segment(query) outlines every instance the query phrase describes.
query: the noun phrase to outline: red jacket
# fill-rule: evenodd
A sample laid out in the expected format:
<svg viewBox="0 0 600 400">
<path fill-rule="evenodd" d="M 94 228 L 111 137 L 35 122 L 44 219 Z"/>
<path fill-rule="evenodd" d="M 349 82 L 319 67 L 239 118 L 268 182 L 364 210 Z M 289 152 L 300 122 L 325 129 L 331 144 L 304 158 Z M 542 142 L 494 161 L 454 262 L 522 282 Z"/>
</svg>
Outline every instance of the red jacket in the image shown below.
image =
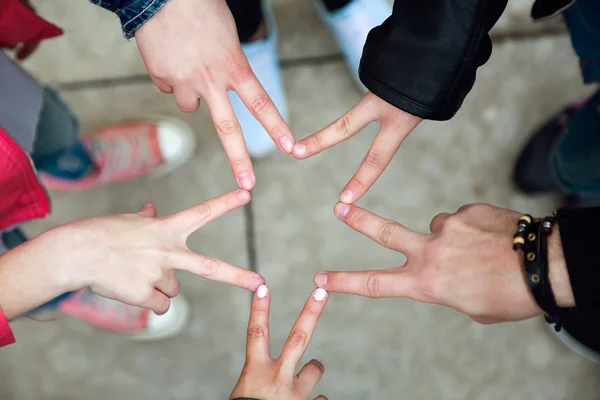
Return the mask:
<svg viewBox="0 0 600 400">
<path fill-rule="evenodd" d="M 0 231 L 17 224 L 30 220 L 45 217 L 49 212 L 49 198 L 38 180 L 36 173 L 30 158 L 20 147 L 10 134 L 0 126 Z M 0 0 L 0 47 L 13 47 L 20 43 L 33 42 L 60 35 L 62 31 L 57 27 L 43 20 L 17 0 Z M 15 339 L 4 315 L 0 309 L 0 347 L 13 343 Z"/>
</svg>

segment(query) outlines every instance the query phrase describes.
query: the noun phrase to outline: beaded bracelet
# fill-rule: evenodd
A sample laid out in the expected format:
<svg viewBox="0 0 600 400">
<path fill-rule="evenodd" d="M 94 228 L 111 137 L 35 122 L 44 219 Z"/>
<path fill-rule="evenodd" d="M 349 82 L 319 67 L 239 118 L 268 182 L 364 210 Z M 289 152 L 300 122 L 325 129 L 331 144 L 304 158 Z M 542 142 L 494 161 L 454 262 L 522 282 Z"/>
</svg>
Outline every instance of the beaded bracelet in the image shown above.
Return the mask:
<svg viewBox="0 0 600 400">
<path fill-rule="evenodd" d="M 522 251 L 524 256 L 525 271 L 529 288 L 537 304 L 545 312 L 545 320 L 549 323 L 554 325 L 554 329 L 558 332 L 562 328 L 564 317 L 569 310 L 561 308 L 557 305 L 551 286 L 548 270 L 549 266 L 548 257 L 548 238 L 551 234 L 554 221 L 554 217 L 547 217 L 542 220 L 526 214 L 521 217 L 517 224 L 517 231 L 514 236 L 513 241 L 513 249 L 516 251 Z"/>
</svg>

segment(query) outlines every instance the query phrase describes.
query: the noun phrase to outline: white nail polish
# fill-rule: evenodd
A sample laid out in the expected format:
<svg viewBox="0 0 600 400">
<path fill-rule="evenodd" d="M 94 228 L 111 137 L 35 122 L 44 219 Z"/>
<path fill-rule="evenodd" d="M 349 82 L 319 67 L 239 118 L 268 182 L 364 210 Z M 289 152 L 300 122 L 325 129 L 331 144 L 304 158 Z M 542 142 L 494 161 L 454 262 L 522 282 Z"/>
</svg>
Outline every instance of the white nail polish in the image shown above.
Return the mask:
<svg viewBox="0 0 600 400">
<path fill-rule="evenodd" d="M 262 299 L 266 297 L 268 293 L 268 289 L 266 285 L 262 285 L 257 288 L 256 294 L 258 298 Z"/>
<path fill-rule="evenodd" d="M 316 289 L 313 295 L 315 300 L 319 301 L 323 301 L 327 296 L 327 292 L 323 289 L 321 288 L 317 288 L 319 289 Z"/>
</svg>

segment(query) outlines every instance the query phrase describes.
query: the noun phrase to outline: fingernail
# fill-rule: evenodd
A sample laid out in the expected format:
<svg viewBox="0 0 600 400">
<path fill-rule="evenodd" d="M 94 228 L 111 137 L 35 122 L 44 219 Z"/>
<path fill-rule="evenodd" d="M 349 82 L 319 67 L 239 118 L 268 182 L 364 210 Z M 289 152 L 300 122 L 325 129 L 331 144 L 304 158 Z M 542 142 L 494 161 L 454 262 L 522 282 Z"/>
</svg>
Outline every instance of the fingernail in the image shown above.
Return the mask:
<svg viewBox="0 0 600 400">
<path fill-rule="evenodd" d="M 238 198 L 242 201 L 248 201 L 250 198 L 250 194 L 245 190 L 239 190 L 238 193 Z"/>
<path fill-rule="evenodd" d="M 327 275 L 322 273 L 316 275 L 315 280 L 316 285 L 319 287 L 325 286 L 327 283 Z"/>
<path fill-rule="evenodd" d="M 240 188 L 248 190 L 252 189 L 253 184 L 253 180 L 252 176 L 248 173 L 246 172 L 242 172 L 238 177 L 238 184 Z"/>
<path fill-rule="evenodd" d="M 313 295 L 315 300 L 319 301 L 323 301 L 327 296 L 327 292 L 323 289 L 321 288 L 317 288 L 319 289 L 316 289 Z"/>
<path fill-rule="evenodd" d="M 353 199 L 353 195 L 352 191 L 348 190 L 345 190 L 340 196 L 340 201 L 347 204 L 352 203 Z"/>
<path fill-rule="evenodd" d="M 335 212 L 338 217 L 341 218 L 345 217 L 349 212 L 350 210 L 350 206 L 346 204 L 342 203 L 338 203 L 335 207 Z"/>
<path fill-rule="evenodd" d="M 299 156 L 303 156 L 306 154 L 307 150 L 306 146 L 302 144 L 298 143 L 293 147 L 293 149 L 294 153 Z"/>
<path fill-rule="evenodd" d="M 322 359 L 320 358 L 316 358 L 314 359 L 320 363 L 320 364 L 324 366 L 324 363 Z"/>
<path fill-rule="evenodd" d="M 293 142 L 289 137 L 285 136 L 280 139 L 280 144 L 282 149 L 287 153 L 291 153 L 292 150 L 294 146 Z"/>
<path fill-rule="evenodd" d="M 263 285 L 259 286 L 256 292 L 257 297 L 260 299 L 262 299 L 266 297 L 268 293 L 268 289 L 266 285 Z"/>
</svg>

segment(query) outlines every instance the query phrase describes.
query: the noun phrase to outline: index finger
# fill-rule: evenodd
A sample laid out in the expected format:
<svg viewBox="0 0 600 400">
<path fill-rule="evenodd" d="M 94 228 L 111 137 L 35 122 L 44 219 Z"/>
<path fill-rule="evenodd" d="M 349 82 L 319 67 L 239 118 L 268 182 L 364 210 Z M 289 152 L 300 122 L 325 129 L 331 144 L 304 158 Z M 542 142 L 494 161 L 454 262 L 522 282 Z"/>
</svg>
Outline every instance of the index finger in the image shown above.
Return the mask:
<svg viewBox="0 0 600 400">
<path fill-rule="evenodd" d="M 299 159 L 305 159 L 346 140 L 355 135 L 367 126 L 371 122 L 375 121 L 377 118 L 376 110 L 369 106 L 369 98 L 365 97 L 359 102 L 343 116 L 323 129 L 300 141 L 293 147 L 293 155 Z"/>
<path fill-rule="evenodd" d="M 387 248 L 407 254 L 414 254 L 419 252 L 423 247 L 425 243 L 425 235 L 413 231 L 409 229 L 397 222 L 383 218 L 359 207 L 342 203 L 336 203 L 334 210 L 337 217 L 353 229 L 363 234 Z"/>
<path fill-rule="evenodd" d="M 223 215 L 246 204 L 250 201 L 251 196 L 248 191 L 240 189 L 200 203 L 190 208 L 169 216 L 162 218 L 167 221 L 167 224 L 186 240 L 189 235 L 201 227 Z"/>
<path fill-rule="evenodd" d="M 259 81 L 254 75 L 245 81 L 234 86 L 235 91 L 241 100 L 254 117 L 263 127 L 283 153 L 290 154 L 295 143 L 295 140 L 286 122 L 272 100 Z"/>
<path fill-rule="evenodd" d="M 333 292 L 357 295 L 372 298 L 385 298 L 406 297 L 413 298 L 414 282 L 412 277 L 409 272 L 398 270 L 374 270 L 370 271 L 340 272 L 329 271 L 321 272 L 316 275 L 314 279 L 314 284 L 329 291 Z"/>
<path fill-rule="evenodd" d="M 282 370 L 286 377 L 291 377 L 295 376 L 296 368 L 311 340 L 314 330 L 327 302 L 328 294 L 323 288 L 317 288 L 310 296 L 292 329 L 283 349 L 279 359 L 281 363 Z"/>
<path fill-rule="evenodd" d="M 265 363 L 271 360 L 269 349 L 269 322 L 270 300 L 269 291 L 266 285 L 260 285 L 256 291 L 253 298 L 250 314 L 247 332 L 247 339 L 246 358 L 248 362 L 252 362 Z"/>
</svg>

